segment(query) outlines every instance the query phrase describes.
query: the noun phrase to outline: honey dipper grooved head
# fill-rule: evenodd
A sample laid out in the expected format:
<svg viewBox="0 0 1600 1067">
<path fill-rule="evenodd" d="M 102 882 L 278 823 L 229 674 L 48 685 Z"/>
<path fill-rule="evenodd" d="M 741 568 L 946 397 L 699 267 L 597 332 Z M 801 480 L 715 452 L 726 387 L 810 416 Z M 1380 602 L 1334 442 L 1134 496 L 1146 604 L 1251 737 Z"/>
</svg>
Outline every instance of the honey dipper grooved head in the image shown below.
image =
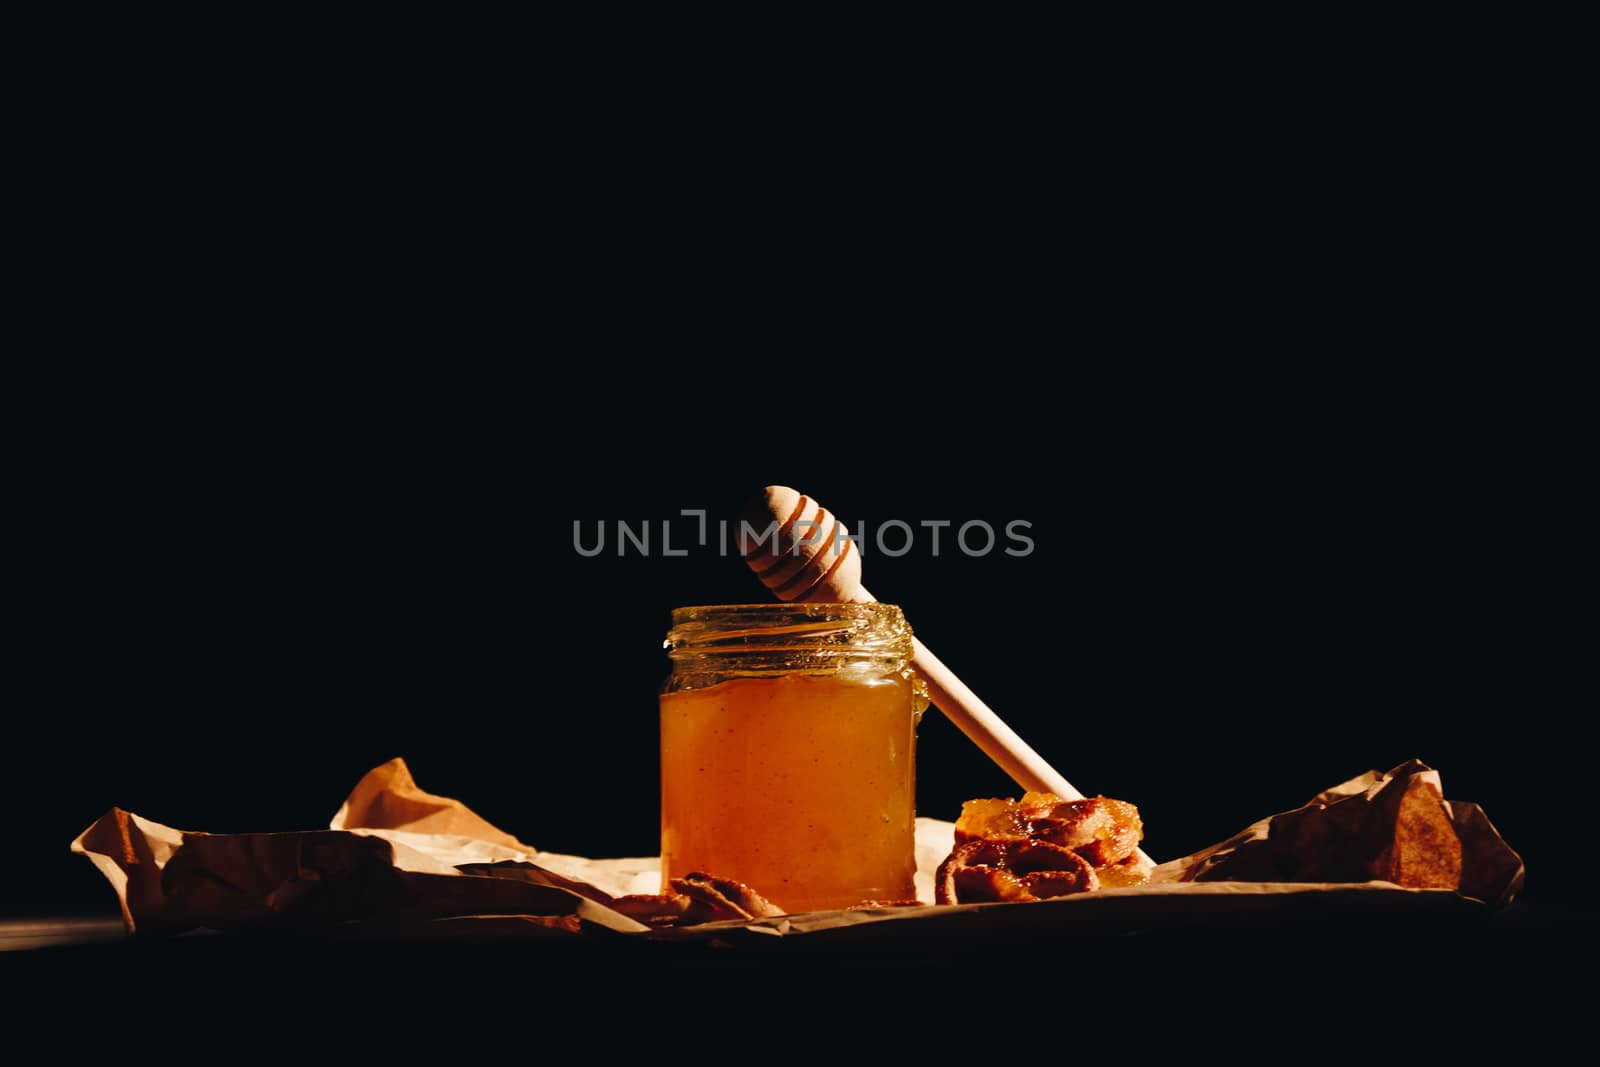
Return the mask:
<svg viewBox="0 0 1600 1067">
<path fill-rule="evenodd" d="M 748 565 L 775 596 L 784 601 L 843 602 L 870 600 L 861 588 L 860 553 L 846 535 L 846 528 L 825 507 L 787 486 L 769 486 L 740 515 L 737 536 L 739 547 Z"/>
</svg>

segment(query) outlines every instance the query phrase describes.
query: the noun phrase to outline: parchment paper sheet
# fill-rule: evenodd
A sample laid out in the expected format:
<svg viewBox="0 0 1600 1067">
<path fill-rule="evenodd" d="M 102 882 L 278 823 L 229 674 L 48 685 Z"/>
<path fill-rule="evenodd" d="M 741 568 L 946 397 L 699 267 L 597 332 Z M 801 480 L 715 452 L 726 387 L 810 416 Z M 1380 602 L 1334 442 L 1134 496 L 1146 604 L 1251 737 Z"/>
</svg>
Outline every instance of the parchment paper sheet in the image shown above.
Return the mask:
<svg viewBox="0 0 1600 1067">
<path fill-rule="evenodd" d="M 1382 904 L 1384 911 L 1476 909 L 1507 904 L 1523 883 L 1523 866 L 1477 805 L 1444 801 L 1438 773 L 1414 760 L 1383 774 L 1371 772 L 1326 790 L 1301 807 L 1260 821 L 1215 846 L 1156 867 L 1148 885 L 1029 903 L 835 911 L 654 930 L 607 907 L 615 896 L 659 891 L 658 858 L 595 859 L 543 852 L 494 826 L 457 800 L 428 793 L 416 785 L 404 760 L 396 758 L 362 777 L 324 831 L 218 835 L 180 831 L 115 808 L 87 828 L 70 846 L 93 862 L 116 890 L 129 933 L 287 924 L 354 935 L 461 938 L 560 937 L 627 935 L 652 939 L 741 941 L 839 930 L 857 937 L 933 936 L 961 925 L 1035 923 L 1091 928 L 1108 921 L 1181 922 L 1199 909 L 1214 916 L 1322 912 Z M 953 846 L 953 824 L 923 817 L 917 820 L 918 899 L 932 901 L 932 872 Z M 1435 857 L 1441 826 L 1447 822 L 1459 844 L 1459 859 L 1418 867 L 1416 856 Z M 1382 874 L 1419 883 L 1398 886 Z"/>
</svg>

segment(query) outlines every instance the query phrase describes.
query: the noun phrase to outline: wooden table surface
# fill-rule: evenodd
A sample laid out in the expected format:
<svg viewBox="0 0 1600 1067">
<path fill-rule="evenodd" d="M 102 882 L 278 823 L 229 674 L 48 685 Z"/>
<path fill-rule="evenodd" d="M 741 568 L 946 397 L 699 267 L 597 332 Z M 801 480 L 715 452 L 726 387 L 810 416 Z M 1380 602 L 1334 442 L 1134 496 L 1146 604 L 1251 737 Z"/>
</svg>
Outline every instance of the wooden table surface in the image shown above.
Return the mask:
<svg viewBox="0 0 1600 1067">
<path fill-rule="evenodd" d="M 60 946 L 95 944 L 124 941 L 126 937 L 123 921 L 117 916 L 83 916 L 12 919 L 0 920 L 0 952 L 15 951 Z"/>
</svg>

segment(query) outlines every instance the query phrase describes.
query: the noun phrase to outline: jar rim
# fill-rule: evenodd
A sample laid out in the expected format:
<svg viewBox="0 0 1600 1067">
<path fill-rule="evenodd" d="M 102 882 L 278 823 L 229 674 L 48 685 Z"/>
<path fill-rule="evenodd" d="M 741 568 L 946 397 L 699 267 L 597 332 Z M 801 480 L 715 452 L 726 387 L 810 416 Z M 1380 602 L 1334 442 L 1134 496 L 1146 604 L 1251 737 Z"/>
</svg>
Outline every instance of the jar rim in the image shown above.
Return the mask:
<svg viewBox="0 0 1600 1067">
<path fill-rule="evenodd" d="M 882 602 L 781 602 L 773 603 L 682 606 L 671 611 L 672 625 L 662 645 L 674 662 L 740 660 L 757 664 L 764 670 L 783 664 L 787 670 L 802 662 L 813 665 L 870 662 L 900 671 L 913 655 L 912 631 L 899 606 Z"/>
<path fill-rule="evenodd" d="M 776 615 L 788 613 L 850 617 L 878 614 L 903 614 L 898 605 L 881 601 L 791 602 L 774 601 L 758 603 L 735 603 L 679 606 L 671 609 L 671 618 L 674 626 L 681 622 L 702 620 L 706 615 Z"/>
</svg>

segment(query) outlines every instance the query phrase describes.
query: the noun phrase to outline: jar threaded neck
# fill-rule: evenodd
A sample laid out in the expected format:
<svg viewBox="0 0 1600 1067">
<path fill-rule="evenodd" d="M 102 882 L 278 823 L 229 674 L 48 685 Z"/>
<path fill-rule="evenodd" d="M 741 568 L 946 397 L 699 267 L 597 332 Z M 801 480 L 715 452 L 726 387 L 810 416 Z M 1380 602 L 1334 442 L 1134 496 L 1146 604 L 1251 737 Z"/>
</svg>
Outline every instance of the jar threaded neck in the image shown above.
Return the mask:
<svg viewBox="0 0 1600 1067">
<path fill-rule="evenodd" d="M 912 631 L 897 605 L 869 602 L 692 606 L 673 609 L 672 626 L 663 645 L 674 664 L 674 675 L 692 679 L 695 675 L 746 676 L 800 671 L 814 673 L 855 672 L 897 675 L 907 669 L 913 656 Z"/>
</svg>

